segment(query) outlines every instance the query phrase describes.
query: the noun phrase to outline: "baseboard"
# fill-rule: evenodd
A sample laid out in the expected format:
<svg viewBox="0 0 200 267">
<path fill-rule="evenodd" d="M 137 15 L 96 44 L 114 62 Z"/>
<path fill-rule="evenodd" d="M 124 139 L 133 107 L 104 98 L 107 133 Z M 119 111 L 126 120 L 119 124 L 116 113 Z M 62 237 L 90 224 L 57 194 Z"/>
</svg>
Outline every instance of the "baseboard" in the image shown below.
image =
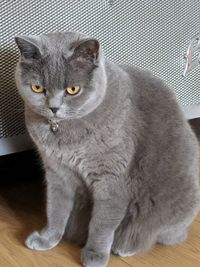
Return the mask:
<svg viewBox="0 0 200 267">
<path fill-rule="evenodd" d="M 33 144 L 28 134 L 23 134 L 19 135 L 10 137 L 0 138 L 0 156 L 2 155 L 6 155 L 12 153 L 20 152 L 28 150 L 33 148 Z"/>
<path fill-rule="evenodd" d="M 195 105 L 181 106 L 182 109 L 185 115 L 188 120 L 190 119 L 199 118 L 200 116 L 200 104 L 197 104 Z"/>
</svg>

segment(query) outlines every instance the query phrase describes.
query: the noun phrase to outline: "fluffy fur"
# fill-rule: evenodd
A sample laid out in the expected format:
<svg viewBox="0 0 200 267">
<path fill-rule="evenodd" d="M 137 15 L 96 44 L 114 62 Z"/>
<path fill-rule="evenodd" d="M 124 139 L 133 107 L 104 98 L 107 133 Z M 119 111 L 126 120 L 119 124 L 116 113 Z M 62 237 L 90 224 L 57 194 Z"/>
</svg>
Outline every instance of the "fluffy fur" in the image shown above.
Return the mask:
<svg viewBox="0 0 200 267">
<path fill-rule="evenodd" d="M 80 33 L 67 32 L 63 33 L 53 33 L 27 37 L 23 36 L 16 37 L 16 41 L 22 55 L 16 69 L 16 81 L 18 89 L 25 103 L 25 114 L 27 129 L 41 156 L 46 174 L 47 194 L 47 226 L 42 231 L 33 233 L 26 239 L 26 245 L 31 249 L 46 250 L 55 246 L 63 237 L 84 246 L 81 257 L 83 265 L 87 267 L 103 267 L 107 265 L 111 251 L 121 256 L 129 256 L 148 249 L 157 242 L 164 244 L 175 244 L 185 240 L 189 226 L 199 211 L 200 195 L 198 180 L 198 146 L 197 141 L 178 105 L 174 94 L 163 82 L 148 72 L 129 66 L 120 66 L 105 59 L 99 42 Z M 81 93 L 71 97 L 65 93 L 66 86 L 81 86 Z M 31 84 L 37 84 L 47 89 L 45 94 L 34 93 L 31 89 Z M 59 126 L 58 131 L 54 132 L 50 129 L 49 120 L 56 122 Z"/>
</svg>

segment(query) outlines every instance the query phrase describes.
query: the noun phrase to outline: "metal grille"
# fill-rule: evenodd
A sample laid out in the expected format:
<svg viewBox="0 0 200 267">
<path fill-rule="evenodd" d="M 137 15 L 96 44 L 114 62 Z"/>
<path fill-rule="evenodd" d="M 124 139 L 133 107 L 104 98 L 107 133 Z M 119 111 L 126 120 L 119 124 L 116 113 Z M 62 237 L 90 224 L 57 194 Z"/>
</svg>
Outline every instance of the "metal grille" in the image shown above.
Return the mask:
<svg viewBox="0 0 200 267">
<path fill-rule="evenodd" d="M 184 78 L 182 76 L 185 63 L 183 57 L 189 43 L 190 39 L 200 31 L 200 0 L 167 1 L 163 0 L 138 0 L 132 1 L 114 0 L 112 1 L 94 0 L 81 1 L 43 0 L 27 1 L 29 0 L 13 1 L 3 0 L 0 4 L 1 31 L 0 38 L 1 55 L 0 62 L 0 138 L 10 136 L 22 134 L 25 132 L 23 117 L 23 105 L 16 91 L 14 80 L 14 70 L 18 54 L 16 46 L 14 43 L 14 36 L 18 34 L 40 34 L 44 32 L 73 30 L 82 32 L 98 38 L 102 42 L 106 56 L 117 63 L 127 63 L 151 70 L 157 75 L 165 79 L 168 84 L 174 89 L 180 102 L 184 105 L 196 104 L 200 103 L 200 67 L 196 68 L 191 74 Z"/>
</svg>

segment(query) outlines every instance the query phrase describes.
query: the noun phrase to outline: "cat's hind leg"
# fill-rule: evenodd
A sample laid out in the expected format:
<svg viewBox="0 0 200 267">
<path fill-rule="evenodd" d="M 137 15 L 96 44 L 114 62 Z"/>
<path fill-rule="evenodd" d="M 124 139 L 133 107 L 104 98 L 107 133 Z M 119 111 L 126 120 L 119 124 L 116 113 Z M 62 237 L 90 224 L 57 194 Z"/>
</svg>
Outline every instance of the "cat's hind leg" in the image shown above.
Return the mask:
<svg viewBox="0 0 200 267">
<path fill-rule="evenodd" d="M 132 256 L 144 251 L 149 250 L 156 242 L 156 240 L 157 234 L 152 231 L 149 231 L 144 225 L 140 225 L 135 222 L 131 217 L 126 217 L 123 221 L 119 228 L 117 229 L 112 247 L 112 253 L 119 256 L 124 257 Z"/>
<path fill-rule="evenodd" d="M 173 245 L 184 242 L 187 238 L 188 234 L 188 229 L 191 224 L 196 216 L 196 214 L 199 209 L 199 203 L 192 212 L 192 214 L 190 213 L 189 215 L 185 214 L 186 218 L 180 222 L 177 223 L 173 225 L 165 226 L 164 229 L 161 229 L 157 237 L 157 241 L 155 242 L 165 245 Z"/>
<path fill-rule="evenodd" d="M 188 229 L 185 227 L 181 225 L 177 225 L 173 227 L 170 227 L 167 229 L 163 231 L 158 235 L 157 242 L 158 243 L 165 245 L 173 245 L 184 242 L 187 238 L 188 234 Z"/>
</svg>

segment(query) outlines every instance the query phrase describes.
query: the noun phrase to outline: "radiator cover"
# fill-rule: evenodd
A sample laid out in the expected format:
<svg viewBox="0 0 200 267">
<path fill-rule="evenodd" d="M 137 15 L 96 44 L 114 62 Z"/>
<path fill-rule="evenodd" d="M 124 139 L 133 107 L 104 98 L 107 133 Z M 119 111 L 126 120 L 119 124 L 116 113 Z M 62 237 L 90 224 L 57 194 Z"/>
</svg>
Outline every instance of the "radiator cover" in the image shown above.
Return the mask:
<svg viewBox="0 0 200 267">
<path fill-rule="evenodd" d="M 177 97 L 181 104 L 187 108 L 195 105 L 198 111 L 200 100 L 200 66 L 193 70 L 188 76 L 184 77 L 182 75 L 184 69 L 185 61 L 184 56 L 191 38 L 195 35 L 200 32 L 200 0 L 166 1 L 145 0 L 125 1 L 121 0 L 111 1 L 95 1 L 91 0 L 83 1 L 64 1 L 60 0 L 48 1 L 33 1 L 23 0 L 21 1 L 1 1 L 0 6 L 1 27 L 0 42 L 1 51 L 0 72 L 0 154 L 4 154 L 25 149 L 27 146 L 24 137 L 26 133 L 23 116 L 23 104 L 16 90 L 14 79 L 14 70 L 19 54 L 16 46 L 14 42 L 14 36 L 20 34 L 28 35 L 33 34 L 37 35 L 45 32 L 58 31 L 79 31 L 98 38 L 102 43 L 106 56 L 113 61 L 119 63 L 125 63 L 138 66 L 142 68 L 149 69 L 166 81 L 176 93 Z M 16 149 L 15 142 L 19 144 Z M 11 140 L 15 140 L 13 144 Z"/>
</svg>

